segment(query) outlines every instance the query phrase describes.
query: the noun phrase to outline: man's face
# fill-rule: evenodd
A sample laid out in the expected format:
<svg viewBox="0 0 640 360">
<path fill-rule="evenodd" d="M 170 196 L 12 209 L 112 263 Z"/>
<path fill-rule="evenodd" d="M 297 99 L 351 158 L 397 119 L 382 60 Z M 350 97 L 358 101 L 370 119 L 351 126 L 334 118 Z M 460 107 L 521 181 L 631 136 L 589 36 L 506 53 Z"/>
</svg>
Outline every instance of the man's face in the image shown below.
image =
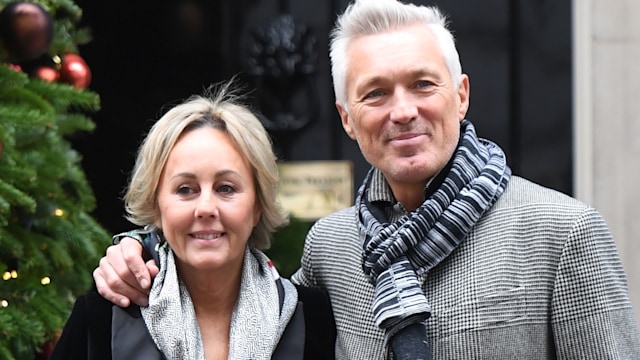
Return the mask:
<svg viewBox="0 0 640 360">
<path fill-rule="evenodd" d="M 465 116 L 468 106 L 469 85 L 467 76 L 462 74 L 459 87 L 455 88 L 441 51 L 432 32 L 425 25 L 413 25 L 390 32 L 360 37 L 351 42 L 348 49 L 348 64 L 346 81 L 348 112 L 341 103 L 336 104 L 345 130 L 350 137 L 357 141 L 364 156 L 369 162 L 383 172 L 397 197 L 397 191 L 423 190 L 426 181 L 444 167 L 454 152 L 459 138 L 459 123 Z"/>
</svg>

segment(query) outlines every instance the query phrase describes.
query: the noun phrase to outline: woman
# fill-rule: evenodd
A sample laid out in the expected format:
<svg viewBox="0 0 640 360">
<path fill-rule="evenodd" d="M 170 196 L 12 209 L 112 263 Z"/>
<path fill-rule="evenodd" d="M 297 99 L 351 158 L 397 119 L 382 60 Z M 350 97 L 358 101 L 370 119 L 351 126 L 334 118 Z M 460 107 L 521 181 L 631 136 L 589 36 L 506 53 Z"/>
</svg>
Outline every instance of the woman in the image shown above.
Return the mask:
<svg viewBox="0 0 640 360">
<path fill-rule="evenodd" d="M 288 280 L 280 279 L 268 258 L 260 250 L 269 247 L 272 233 L 288 221 L 276 201 L 277 167 L 269 138 L 259 121 L 247 108 L 237 104 L 229 83 L 208 97 L 196 96 L 170 110 L 154 124 L 140 148 L 129 185 L 124 198 L 128 220 L 137 225 L 145 226 L 148 238 L 156 241 L 160 271 L 152 284 L 148 307 L 119 308 L 93 292 L 79 298 L 50 359 L 88 358 L 93 359 L 127 358 L 208 359 L 320 359 L 333 358 L 335 334 L 332 312 L 326 295 L 316 289 L 295 288 Z"/>
</svg>

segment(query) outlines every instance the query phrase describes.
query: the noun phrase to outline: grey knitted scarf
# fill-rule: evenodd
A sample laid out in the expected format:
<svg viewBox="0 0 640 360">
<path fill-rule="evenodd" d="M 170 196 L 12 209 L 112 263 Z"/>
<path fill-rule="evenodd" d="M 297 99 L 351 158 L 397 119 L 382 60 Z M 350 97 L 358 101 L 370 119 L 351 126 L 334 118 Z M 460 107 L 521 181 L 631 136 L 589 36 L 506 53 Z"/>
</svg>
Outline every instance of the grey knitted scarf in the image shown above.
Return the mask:
<svg viewBox="0 0 640 360">
<path fill-rule="evenodd" d="M 297 300 L 297 290 L 287 279 L 281 279 L 284 290 L 284 302 L 280 310 L 278 291 L 275 281 L 279 276 L 267 257 L 260 250 L 246 248 L 244 259 L 240 293 L 233 312 L 230 326 L 229 359 L 270 359 L 287 324 L 295 311 Z M 161 266 L 151 288 L 148 307 L 141 307 L 141 312 L 150 334 L 157 347 L 168 360 L 185 359 L 204 360 L 204 350 L 201 336 L 192 301 L 184 284 L 178 276 L 173 254 L 166 242 L 158 248 Z"/>
<path fill-rule="evenodd" d="M 477 137 L 472 123 L 464 119 L 461 123 L 461 138 L 450 164 L 450 169 L 439 188 L 415 211 L 408 214 L 395 223 L 389 223 L 378 210 L 368 202 L 368 192 L 373 174 L 379 170 L 372 168 L 359 190 L 356 199 L 359 221 L 359 230 L 363 248 L 363 268 L 370 281 L 375 285 L 375 296 L 372 306 L 376 325 L 385 331 L 386 346 L 394 335 L 409 325 L 422 322 L 430 316 L 431 310 L 417 277 L 425 273 L 446 258 L 468 234 L 485 211 L 491 207 L 507 186 L 511 173 L 502 150 L 494 143 Z"/>
</svg>

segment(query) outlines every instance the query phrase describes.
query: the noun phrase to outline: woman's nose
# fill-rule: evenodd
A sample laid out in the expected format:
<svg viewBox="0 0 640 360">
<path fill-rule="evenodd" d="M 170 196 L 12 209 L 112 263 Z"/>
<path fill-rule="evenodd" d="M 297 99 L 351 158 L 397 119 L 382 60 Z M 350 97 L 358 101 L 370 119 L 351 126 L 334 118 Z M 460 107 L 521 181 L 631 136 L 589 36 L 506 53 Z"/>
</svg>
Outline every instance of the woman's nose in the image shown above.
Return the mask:
<svg viewBox="0 0 640 360">
<path fill-rule="evenodd" d="M 215 197 L 212 193 L 208 193 L 202 192 L 197 202 L 195 212 L 195 216 L 198 218 L 202 218 L 211 217 L 213 218 L 218 216 L 218 209 L 217 202 Z"/>
</svg>

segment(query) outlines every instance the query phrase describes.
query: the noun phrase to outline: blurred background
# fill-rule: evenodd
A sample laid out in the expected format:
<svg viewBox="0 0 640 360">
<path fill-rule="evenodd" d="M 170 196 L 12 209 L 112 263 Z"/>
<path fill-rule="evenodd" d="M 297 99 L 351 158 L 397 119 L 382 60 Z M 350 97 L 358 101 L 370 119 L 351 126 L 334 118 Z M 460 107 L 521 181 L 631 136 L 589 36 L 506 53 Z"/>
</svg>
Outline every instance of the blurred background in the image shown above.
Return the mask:
<svg viewBox="0 0 640 360">
<path fill-rule="evenodd" d="M 471 100 L 468 118 L 475 123 L 479 135 L 496 141 L 505 151 L 514 173 L 583 200 L 600 210 L 611 227 L 628 275 L 631 295 L 636 308 L 640 309 L 640 265 L 634 260 L 640 253 L 638 211 L 640 172 L 640 138 L 639 101 L 640 71 L 634 61 L 640 57 L 640 2 L 629 0 L 484 0 L 442 0 L 438 1 L 412 0 L 416 4 L 438 5 L 449 17 L 465 72 L 470 76 Z M 102 109 L 95 117 L 97 130 L 73 142 L 84 156 L 83 165 L 97 197 L 96 217 L 111 233 L 129 228 L 122 215 L 121 195 L 140 137 L 166 105 L 202 90 L 205 85 L 237 75 L 250 89 L 250 99 L 263 115 L 282 161 L 348 160 L 353 163 L 353 183 L 356 188 L 369 168 L 354 142 L 343 133 L 335 108 L 328 58 L 328 35 L 336 15 L 346 7 L 348 0 L 315 1 L 251 0 L 160 0 L 151 4 L 138 2 L 81 0 L 85 21 L 93 30 L 94 40 L 79 50 L 95 74 L 91 86 L 102 97 Z M 289 249 L 300 244 L 300 235 L 311 223 L 302 222 L 299 230 L 278 238 L 293 238 L 275 245 Z"/>
<path fill-rule="evenodd" d="M 80 48 L 80 53 L 91 68 L 92 78 L 90 88 L 100 94 L 102 105 L 100 112 L 92 116 L 97 126 L 95 131 L 74 141 L 74 145 L 83 156 L 83 165 L 97 198 L 96 218 L 110 231 L 117 232 L 130 228 L 124 217 L 121 196 L 141 138 L 152 122 L 160 116 L 166 106 L 200 91 L 208 85 L 237 75 L 250 92 L 249 99 L 263 115 L 282 160 L 289 161 L 350 160 L 353 164 L 354 184 L 359 184 L 369 166 L 362 158 L 356 144 L 344 134 L 335 108 L 328 56 L 328 37 L 335 15 L 346 7 L 347 1 L 207 0 L 161 0 L 153 3 L 141 2 L 79 0 L 84 22 L 93 30 L 93 40 Z M 456 38 L 464 70 L 471 78 L 471 106 L 467 117 L 475 123 L 480 135 L 494 140 L 504 148 L 514 172 L 566 193 L 572 192 L 572 164 L 571 1 L 448 0 L 444 1 L 412 1 L 418 4 L 436 4 L 448 15 Z"/>
</svg>

